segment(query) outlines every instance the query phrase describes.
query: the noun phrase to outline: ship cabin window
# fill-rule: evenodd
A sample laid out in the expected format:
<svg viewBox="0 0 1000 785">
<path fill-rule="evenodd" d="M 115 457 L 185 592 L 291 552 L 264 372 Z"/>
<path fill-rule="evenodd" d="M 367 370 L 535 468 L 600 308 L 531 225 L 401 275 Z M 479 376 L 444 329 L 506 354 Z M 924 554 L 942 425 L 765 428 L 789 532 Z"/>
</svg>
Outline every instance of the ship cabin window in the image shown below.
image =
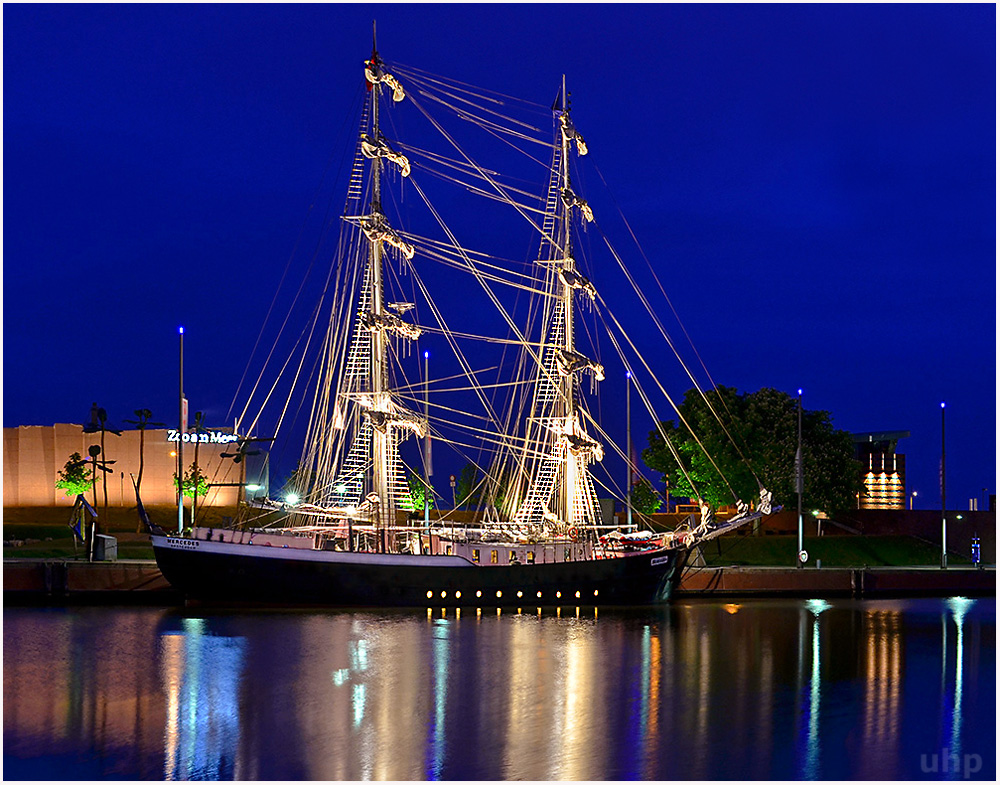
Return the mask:
<svg viewBox="0 0 1000 785">
<path fill-rule="evenodd" d="M 571 552 L 571 548 L 564 548 L 564 561 L 568 561 L 572 560 Z"/>
<path fill-rule="evenodd" d="M 493 564 L 497 564 L 498 562 L 498 551 L 496 550 L 491 550 L 491 563 Z"/>
<path fill-rule="evenodd" d="M 519 563 L 517 552 L 512 549 L 509 553 L 509 563 L 514 564 Z"/>
<path fill-rule="evenodd" d="M 451 556 L 453 553 L 453 546 L 449 544 L 449 545 L 446 546 L 446 555 Z"/>
<path fill-rule="evenodd" d="M 535 555 L 533 551 L 528 551 L 525 555 L 525 560 L 527 564 L 531 564 L 535 563 Z"/>
<path fill-rule="evenodd" d="M 479 564 L 480 558 L 480 553 L 479 549 L 473 549 L 472 554 L 472 561 Z"/>
</svg>

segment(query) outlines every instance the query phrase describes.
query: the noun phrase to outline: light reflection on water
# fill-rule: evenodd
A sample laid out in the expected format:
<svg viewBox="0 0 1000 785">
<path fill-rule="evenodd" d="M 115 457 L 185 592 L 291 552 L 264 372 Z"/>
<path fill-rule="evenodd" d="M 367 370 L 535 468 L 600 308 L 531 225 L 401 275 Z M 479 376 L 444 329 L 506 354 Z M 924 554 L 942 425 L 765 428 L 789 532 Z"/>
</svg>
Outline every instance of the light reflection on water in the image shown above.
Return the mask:
<svg viewBox="0 0 1000 785">
<path fill-rule="evenodd" d="M 518 613 L 497 610 L 219 613 L 133 608 L 4 609 L 4 762 L 6 778 L 279 779 L 349 780 L 500 779 L 553 780 L 634 779 L 886 779 L 959 777 L 962 771 L 928 772 L 929 756 L 981 756 L 978 778 L 995 779 L 995 600 L 683 602 L 658 610 L 524 609 Z"/>
</svg>

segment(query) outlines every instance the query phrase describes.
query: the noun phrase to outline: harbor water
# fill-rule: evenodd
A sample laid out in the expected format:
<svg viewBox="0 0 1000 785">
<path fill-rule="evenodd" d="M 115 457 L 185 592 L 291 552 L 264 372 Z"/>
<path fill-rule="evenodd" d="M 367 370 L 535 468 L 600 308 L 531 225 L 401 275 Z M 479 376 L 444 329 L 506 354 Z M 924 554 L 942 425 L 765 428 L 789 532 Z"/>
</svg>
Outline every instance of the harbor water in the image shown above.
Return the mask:
<svg viewBox="0 0 1000 785">
<path fill-rule="evenodd" d="M 484 780 L 867 779 L 996 779 L 995 599 L 956 599 L 683 601 L 657 609 L 550 608 L 219 612 L 194 609 L 99 607 L 5 608 L 3 628 L 4 779 Z"/>
</svg>

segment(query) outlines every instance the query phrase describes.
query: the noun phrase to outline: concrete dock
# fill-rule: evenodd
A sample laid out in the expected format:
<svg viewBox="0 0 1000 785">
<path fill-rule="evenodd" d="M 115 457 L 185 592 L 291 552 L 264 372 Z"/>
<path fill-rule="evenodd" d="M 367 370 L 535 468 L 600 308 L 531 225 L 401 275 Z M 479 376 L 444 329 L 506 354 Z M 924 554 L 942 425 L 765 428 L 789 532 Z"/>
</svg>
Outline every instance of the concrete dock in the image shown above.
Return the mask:
<svg viewBox="0 0 1000 785">
<path fill-rule="evenodd" d="M 677 593 L 682 598 L 711 597 L 851 597 L 862 598 L 924 596 L 996 596 L 995 565 L 981 569 L 963 567 L 944 569 L 936 567 L 789 568 L 781 567 L 688 567 Z M 171 587 L 152 560 L 128 560 L 89 563 L 81 561 L 45 559 L 5 559 L 3 567 L 4 604 L 39 603 L 179 604 L 183 602 L 183 596 Z"/>
</svg>

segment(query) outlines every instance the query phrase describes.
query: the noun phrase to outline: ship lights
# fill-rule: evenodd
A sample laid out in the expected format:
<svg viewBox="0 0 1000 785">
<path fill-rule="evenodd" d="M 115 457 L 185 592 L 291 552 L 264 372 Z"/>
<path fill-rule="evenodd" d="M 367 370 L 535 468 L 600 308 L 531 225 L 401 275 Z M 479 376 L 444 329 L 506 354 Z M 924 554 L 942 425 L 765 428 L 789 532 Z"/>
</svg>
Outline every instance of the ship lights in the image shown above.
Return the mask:
<svg viewBox="0 0 1000 785">
<path fill-rule="evenodd" d="M 575 597 L 578 598 L 582 597 L 581 596 L 581 592 L 580 591 L 576 591 L 575 593 Z"/>
<path fill-rule="evenodd" d="M 426 596 L 429 600 L 430 599 L 433 597 L 433 592 L 429 590 L 428 590 L 426 594 Z"/>
</svg>

